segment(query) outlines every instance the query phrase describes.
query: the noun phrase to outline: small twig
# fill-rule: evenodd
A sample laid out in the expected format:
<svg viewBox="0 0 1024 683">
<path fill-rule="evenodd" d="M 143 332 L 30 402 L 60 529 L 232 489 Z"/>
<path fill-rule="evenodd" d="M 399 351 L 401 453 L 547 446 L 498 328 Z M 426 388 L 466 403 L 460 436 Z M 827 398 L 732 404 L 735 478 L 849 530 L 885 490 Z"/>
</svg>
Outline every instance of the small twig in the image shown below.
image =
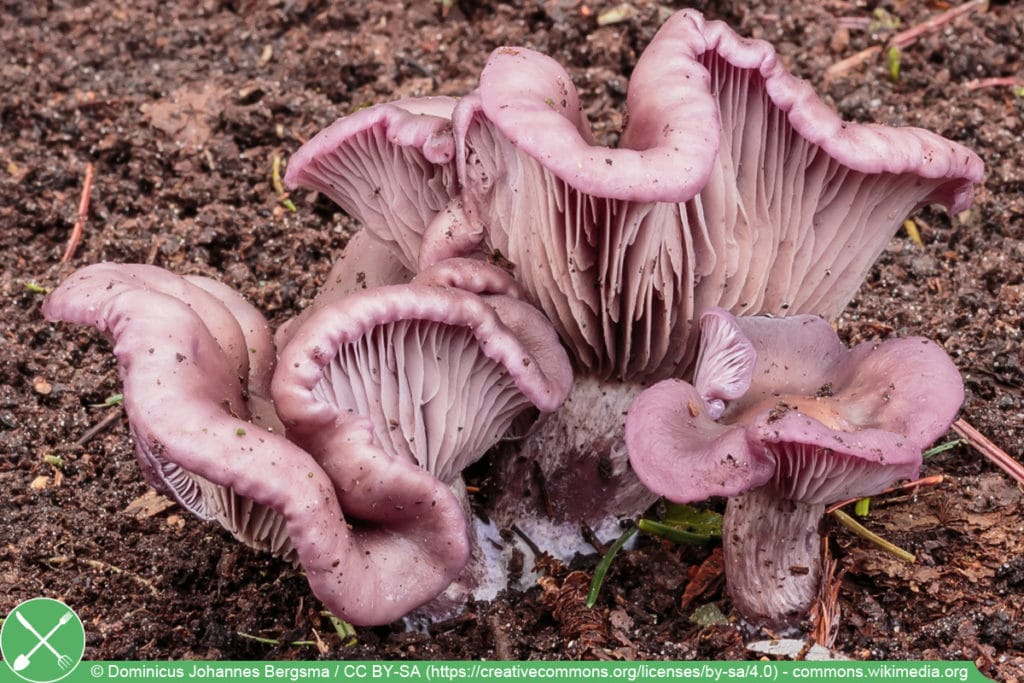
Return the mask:
<svg viewBox="0 0 1024 683">
<path fill-rule="evenodd" d="M 838 27 L 854 30 L 867 30 L 870 26 L 873 20 L 869 17 L 859 16 L 847 16 L 843 17 L 838 17 L 836 21 Z"/>
<path fill-rule="evenodd" d="M 952 429 L 963 438 L 974 448 L 1018 482 L 1024 485 L 1024 465 L 1018 462 L 988 439 L 975 428 L 963 419 L 958 419 L 952 424 Z"/>
<path fill-rule="evenodd" d="M 318 651 L 321 655 L 325 655 L 329 653 L 330 649 L 327 645 L 323 640 L 315 628 L 311 629 L 315 640 L 315 645 Z"/>
<path fill-rule="evenodd" d="M 582 522 L 580 530 L 581 535 L 587 543 L 588 543 L 596 550 L 598 554 L 604 554 L 607 550 L 607 545 L 601 541 L 591 527 L 586 522 Z"/>
<path fill-rule="evenodd" d="M 911 44 L 924 35 L 942 27 L 960 17 L 977 10 L 984 11 L 988 6 L 988 0 L 970 0 L 963 4 L 949 9 L 920 24 L 896 34 L 888 41 L 888 45 L 903 48 Z"/>
<path fill-rule="evenodd" d="M 944 481 L 944 475 L 934 475 L 887 488 L 876 495 L 881 495 L 903 491 L 916 489 L 921 486 L 930 485 L 938 485 Z M 862 499 L 856 498 L 852 498 L 833 504 L 826 509 L 826 513 L 829 514 L 851 503 L 855 503 Z"/>
<path fill-rule="evenodd" d="M 834 510 L 831 514 L 842 526 L 856 535 L 876 545 L 880 548 L 901 559 L 907 562 L 913 563 L 917 560 L 914 555 L 879 536 L 872 532 L 841 510 Z"/>
<path fill-rule="evenodd" d="M 969 81 L 965 84 L 965 88 L 969 91 L 991 87 L 1001 87 L 1005 86 L 1019 88 L 1024 88 L 1024 78 L 1014 77 L 989 77 L 991 78 L 975 79 Z"/>
<path fill-rule="evenodd" d="M 278 646 L 281 644 L 279 640 L 257 636 L 236 630 L 236 634 L 242 638 L 252 640 L 264 644 Z"/>
<path fill-rule="evenodd" d="M 79 557 L 71 557 L 64 555 L 52 557 L 47 560 L 48 563 L 56 565 L 64 564 L 70 561 L 79 562 L 95 569 L 103 571 L 109 571 L 113 573 L 122 575 L 132 580 L 149 589 L 155 596 L 160 597 L 160 590 L 150 581 L 138 575 L 111 564 L 99 560 Z"/>
<path fill-rule="evenodd" d="M 493 614 L 488 617 L 487 621 L 493 638 L 495 658 L 501 661 L 508 661 L 516 659 L 515 655 L 512 649 L 507 635 L 504 628 L 502 628 L 500 620 L 497 614 Z"/>
<path fill-rule="evenodd" d="M 79 205 L 77 219 L 74 225 L 65 251 L 61 259 L 61 263 L 67 263 L 73 256 L 82 239 L 84 229 L 84 225 L 87 217 L 94 174 L 94 167 L 93 163 L 89 162 L 86 169 L 86 173 Z"/>
<path fill-rule="evenodd" d="M 120 574 L 125 576 L 150 590 L 154 596 L 160 597 L 160 591 L 153 583 L 141 576 L 105 562 L 99 560 L 84 558 L 78 560 L 95 569 L 102 570 L 108 570 L 116 574 Z"/>
<path fill-rule="evenodd" d="M 258 636 L 239 631 L 235 631 L 236 635 L 242 638 L 268 645 L 278 646 L 282 646 L 282 640 Z M 291 646 L 319 647 L 319 642 L 310 640 L 296 640 L 286 643 Z"/>
<path fill-rule="evenodd" d="M 861 65 L 874 57 L 882 51 L 882 46 L 875 45 L 833 64 L 827 68 L 824 74 L 825 80 L 827 82 Z"/>
<path fill-rule="evenodd" d="M 98 423 L 86 431 L 75 443 L 76 446 L 84 446 L 97 435 L 120 419 L 123 410 L 119 407 L 117 410 L 113 411 Z"/>
<path fill-rule="evenodd" d="M 546 554 L 523 530 L 513 523 L 510 527 L 511 531 L 517 535 L 528 546 L 536 558 Z"/>
<path fill-rule="evenodd" d="M 922 36 L 935 30 L 973 11 L 987 9 L 988 0 L 970 0 L 963 4 L 945 11 L 931 18 L 920 24 L 893 35 L 884 45 L 875 45 L 831 65 L 825 72 L 825 80 L 828 81 L 866 62 L 882 52 L 883 48 L 889 49 L 894 48 L 901 49 L 910 45 Z"/>
<path fill-rule="evenodd" d="M 151 246 L 146 258 L 145 263 L 152 266 L 155 262 L 159 252 L 159 250 L 163 242 L 163 238 L 159 235 L 153 235 L 151 242 Z"/>
</svg>

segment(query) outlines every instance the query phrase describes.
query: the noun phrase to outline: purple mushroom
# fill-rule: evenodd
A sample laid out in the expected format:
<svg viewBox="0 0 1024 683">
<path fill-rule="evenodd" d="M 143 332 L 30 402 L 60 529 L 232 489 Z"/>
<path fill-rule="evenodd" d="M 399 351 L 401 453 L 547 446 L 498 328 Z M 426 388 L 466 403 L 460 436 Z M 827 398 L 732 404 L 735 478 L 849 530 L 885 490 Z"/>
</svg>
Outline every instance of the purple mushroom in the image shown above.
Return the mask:
<svg viewBox="0 0 1024 683">
<path fill-rule="evenodd" d="M 289 551 L 302 566 L 314 593 L 336 614 L 356 624 L 386 623 L 433 599 L 460 573 L 469 555 L 464 514 L 458 498 L 434 476 L 407 460 L 375 457 L 371 435 L 363 424 L 351 424 L 336 434 L 336 449 L 319 461 L 284 437 L 279 426 L 271 431 L 249 420 L 253 398 L 268 370 L 265 365 L 250 369 L 250 354 L 255 366 L 273 359 L 266 352 L 269 336 L 252 310 L 240 312 L 241 298 L 208 281 L 199 286 L 153 266 L 98 264 L 79 270 L 49 296 L 43 309 L 48 318 L 92 325 L 112 338 L 124 388 L 125 406 L 140 462 L 154 484 L 171 493 L 190 510 L 225 521 L 256 507 L 255 528 L 274 531 L 274 539 L 256 545 Z M 216 503 L 225 496 L 210 490 L 227 491 L 239 503 L 234 509 L 216 510 Z M 250 346 L 246 332 L 258 331 L 261 343 Z M 361 478 L 368 481 L 366 486 L 352 485 Z M 373 485 L 387 480 L 386 489 Z"/>
<path fill-rule="evenodd" d="M 322 192 L 361 222 L 365 230 L 391 247 L 406 268 L 414 272 L 418 263 L 422 236 L 432 222 L 444 219 L 444 210 L 457 192 L 450 117 L 456 101 L 445 96 L 407 99 L 371 107 L 339 120 L 313 137 L 289 161 L 285 182 L 290 186 L 302 186 Z"/>
<path fill-rule="evenodd" d="M 595 144 L 568 74 L 552 59 L 524 48 L 500 48 L 490 56 L 476 91 L 460 101 L 451 114 L 462 200 L 459 215 L 442 231 L 425 231 L 419 263 L 466 252 L 476 239 L 480 253 L 499 253 L 510 262 L 528 298 L 549 317 L 569 351 L 580 379 L 562 410 L 524 444 L 519 457 L 506 463 L 508 517 L 524 517 L 518 499 L 542 480 L 549 511 L 558 519 L 595 521 L 603 514 L 634 514 L 650 501 L 629 472 L 622 446 L 623 412 L 642 386 L 661 379 L 691 376 L 697 353 L 695 322 L 703 310 L 717 306 L 745 315 L 814 313 L 831 319 L 841 311 L 906 215 L 920 206 L 937 202 L 956 212 L 968 205 L 983 171 L 980 159 L 966 148 L 921 129 L 845 123 L 815 95 L 809 85 L 788 73 L 769 43 L 741 38 L 722 22 L 709 22 L 693 10 L 674 14 L 644 51 L 632 75 L 627 100 L 629 116 L 617 149 Z"/>
<path fill-rule="evenodd" d="M 522 498 L 546 498 L 546 512 L 571 525 L 637 512 L 652 500 L 630 472 L 622 441 L 625 410 L 642 387 L 664 378 L 692 376 L 697 350 L 695 321 L 715 305 L 743 315 L 812 313 L 832 319 L 852 297 L 868 269 L 909 212 L 934 202 L 957 212 L 969 204 L 982 173 L 981 159 L 964 147 L 925 130 L 843 122 L 804 82 L 787 72 L 769 43 L 742 38 L 722 23 L 685 9 L 668 20 L 643 53 L 632 75 L 627 97 L 628 119 L 616 148 L 596 144 L 569 75 L 553 60 L 526 48 L 504 47 L 492 52 L 475 91 L 458 101 L 405 100 L 371 108 L 334 123 L 291 159 L 287 182 L 325 191 L 399 251 L 402 264 L 415 271 L 452 257 L 494 258 L 507 264 L 528 299 L 551 321 L 569 352 L 579 380 L 561 410 L 528 437 L 500 475 L 507 489 L 495 512 L 499 520 L 523 519 Z"/>
<path fill-rule="evenodd" d="M 515 266 L 516 279 L 557 328 L 581 374 L 638 383 L 687 374 L 694 361 L 693 324 L 703 310 L 716 305 L 741 315 L 813 313 L 834 318 L 853 296 L 869 268 L 909 212 L 925 204 L 940 203 L 955 212 L 969 205 L 983 165 L 973 152 L 926 130 L 844 122 L 802 81 L 788 73 L 769 43 L 741 38 L 726 25 L 685 9 L 667 20 L 642 55 L 632 75 L 627 98 L 628 120 L 616 149 L 595 144 L 568 74 L 553 59 L 524 48 L 500 48 L 490 55 L 476 91 L 459 101 L 451 115 L 463 218 L 441 233 L 427 232 L 421 250 L 437 258 L 463 254 L 475 238 L 482 253 L 499 252 Z"/>
<path fill-rule="evenodd" d="M 323 304 L 296 329 L 291 340 L 281 351 L 279 369 L 274 378 L 273 396 L 289 436 L 322 462 L 355 423 L 366 430 L 379 457 L 396 458 L 417 464 L 466 499 L 460 473 L 511 431 L 519 434 L 537 414 L 558 410 L 572 383 L 571 365 L 550 323 L 534 307 L 522 300 L 518 287 L 503 269 L 478 261 L 450 259 L 421 272 L 409 284 L 384 286 L 352 292 Z M 445 596 L 425 610 L 431 616 L 448 613 L 470 592 L 484 594 L 496 588 L 483 580 L 490 572 L 482 547 L 474 541 L 472 561 Z M 362 482 L 386 490 L 389 483 Z"/>
<path fill-rule="evenodd" d="M 741 614 L 753 621 L 778 625 L 806 612 L 816 595 L 821 575 L 821 539 L 819 529 L 826 505 L 843 499 L 875 495 L 896 480 L 915 477 L 921 466 L 923 450 L 947 430 L 965 397 L 957 368 L 939 346 L 923 338 L 896 339 L 846 348 L 826 320 L 806 314 L 789 318 L 737 317 L 721 309 L 711 309 L 701 317 L 701 351 L 694 385 L 675 378 L 658 382 L 641 393 L 631 407 L 626 425 L 626 444 L 634 471 L 651 490 L 676 502 L 693 502 L 716 496 L 729 496 L 724 520 L 723 539 L 729 593 Z"/>
<path fill-rule="evenodd" d="M 501 269 L 478 262 L 454 260 L 425 271 L 407 285 L 384 286 L 354 292 L 323 306 L 302 323 L 282 351 L 272 390 L 278 412 L 290 436 L 318 457 L 328 454 L 351 420 L 366 424 L 390 456 L 415 462 L 447 484 L 455 483 L 463 469 L 499 440 L 523 410 L 554 411 L 563 403 L 572 381 L 571 366 L 549 323 L 536 309 L 516 297 L 517 287 Z"/>
<path fill-rule="evenodd" d="M 981 175 L 981 161 L 970 151 L 924 130 L 844 123 L 806 85 L 786 72 L 768 43 L 743 39 L 719 22 L 709 22 L 690 9 L 672 16 L 645 51 L 633 75 L 628 96 L 629 120 L 617 149 L 594 145 L 569 76 L 553 60 L 524 48 L 502 48 L 491 54 L 477 90 L 458 104 L 452 116 L 467 228 L 518 266 L 517 278 L 555 323 L 579 365 L 599 375 L 627 378 L 680 374 L 694 360 L 684 341 L 693 310 L 719 304 L 743 313 L 812 311 L 831 317 L 850 299 L 871 263 L 908 212 L 921 205 L 938 201 L 956 210 L 966 206 Z M 452 248 L 429 247 L 438 257 L 465 249 L 465 243 L 449 232 Z"/>
<path fill-rule="evenodd" d="M 139 459 L 150 481 L 203 518 L 215 518 L 248 543 L 286 555 L 302 563 L 314 591 L 334 613 L 357 624 L 386 623 L 429 603 L 456 579 L 469 583 L 464 571 L 472 549 L 460 471 L 485 452 L 522 416 L 556 410 L 572 383 L 571 367 L 553 329 L 537 310 L 522 300 L 517 286 L 503 270 L 484 263 L 454 259 L 425 270 L 411 284 L 360 288 L 366 280 L 404 278 L 402 267 L 378 269 L 368 279 L 341 267 L 314 307 L 284 334 L 276 371 L 269 329 L 260 314 L 227 286 L 202 278 L 183 278 L 151 266 L 99 264 L 78 271 L 46 300 L 47 317 L 92 325 L 112 337 L 124 385 L 125 403 Z M 372 241 L 354 240 L 348 258 L 375 259 L 374 266 L 387 265 Z"/>
</svg>

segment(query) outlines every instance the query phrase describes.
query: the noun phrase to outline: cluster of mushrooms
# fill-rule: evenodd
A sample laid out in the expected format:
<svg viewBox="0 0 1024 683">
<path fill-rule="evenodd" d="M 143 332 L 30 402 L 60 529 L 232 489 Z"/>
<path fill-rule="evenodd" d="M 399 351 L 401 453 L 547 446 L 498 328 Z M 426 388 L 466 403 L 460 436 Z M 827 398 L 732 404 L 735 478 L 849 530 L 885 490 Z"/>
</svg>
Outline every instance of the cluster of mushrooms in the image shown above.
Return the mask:
<svg viewBox="0 0 1024 683">
<path fill-rule="evenodd" d="M 102 263 L 79 269 L 46 299 L 46 317 L 93 326 L 110 337 L 119 367 L 131 433 L 146 480 L 201 518 L 217 520 L 242 541 L 300 563 L 313 592 L 336 615 L 355 624 L 384 624 L 439 601 L 453 585 L 469 586 L 488 559 L 481 551 L 460 473 L 506 440 L 490 517 L 499 528 L 516 523 L 529 534 L 563 539 L 583 521 L 596 527 L 643 512 L 659 495 L 678 503 L 728 496 L 723 539 L 729 590 L 737 610 L 750 621 L 779 624 L 808 610 L 821 579 L 819 526 L 827 503 L 872 494 L 919 471 L 922 451 L 948 429 L 964 397 L 958 370 L 939 346 L 919 337 L 844 347 L 829 322 L 848 304 L 872 264 L 910 211 L 935 202 L 957 212 L 969 205 L 983 165 L 974 152 L 925 130 L 845 123 L 803 82 L 787 72 L 768 43 L 742 38 L 725 25 L 685 9 L 668 20 L 639 59 L 627 92 L 628 120 L 616 149 L 595 144 L 573 86 L 560 64 L 527 48 L 498 48 L 488 60 L 476 90 L 464 97 L 407 99 L 363 109 L 323 130 L 292 157 L 285 182 L 326 194 L 362 223 L 311 306 L 275 331 L 237 292 L 211 279 L 177 275 L 153 266 Z M 543 502 L 533 483 L 545 481 Z"/>
</svg>

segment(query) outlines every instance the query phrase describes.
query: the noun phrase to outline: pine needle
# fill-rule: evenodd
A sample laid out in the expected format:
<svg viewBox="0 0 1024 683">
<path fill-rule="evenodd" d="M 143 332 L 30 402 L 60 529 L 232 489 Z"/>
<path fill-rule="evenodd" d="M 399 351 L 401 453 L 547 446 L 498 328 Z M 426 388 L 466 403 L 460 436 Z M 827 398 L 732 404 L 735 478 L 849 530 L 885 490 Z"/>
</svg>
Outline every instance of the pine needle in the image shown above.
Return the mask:
<svg viewBox="0 0 1024 683">
<path fill-rule="evenodd" d="M 834 510 L 831 515 L 845 528 L 861 538 L 870 542 L 900 559 L 910 563 L 916 562 L 915 556 L 907 551 L 886 540 L 864 527 L 851 517 L 841 510 Z"/>
</svg>

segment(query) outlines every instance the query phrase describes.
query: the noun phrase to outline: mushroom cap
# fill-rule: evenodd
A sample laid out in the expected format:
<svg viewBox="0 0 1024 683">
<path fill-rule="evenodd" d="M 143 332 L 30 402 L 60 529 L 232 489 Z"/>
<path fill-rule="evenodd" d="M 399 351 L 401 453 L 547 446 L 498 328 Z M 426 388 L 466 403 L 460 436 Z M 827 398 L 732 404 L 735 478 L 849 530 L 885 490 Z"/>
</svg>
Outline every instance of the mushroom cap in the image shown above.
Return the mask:
<svg viewBox="0 0 1024 683">
<path fill-rule="evenodd" d="M 506 294 L 481 295 L 455 287 L 415 282 L 355 292 L 318 310 L 297 329 L 291 342 L 282 351 L 272 387 L 278 411 L 290 434 L 315 454 L 329 454 L 334 430 L 352 416 L 361 416 L 371 423 L 375 442 L 393 457 L 417 463 L 447 483 L 455 482 L 462 470 L 501 438 L 517 415 L 532 407 L 547 413 L 556 409 L 567 396 L 572 380 L 570 364 L 552 328 L 535 308 Z M 510 279 L 503 271 L 485 263 L 446 264 L 447 276 L 438 267 L 423 274 L 427 282 L 445 278 L 487 290 L 515 287 L 501 282 Z"/>
<path fill-rule="evenodd" d="M 257 386 L 273 368 L 272 347 L 269 359 L 263 350 L 254 355 L 254 365 L 249 364 L 249 341 L 238 321 L 222 299 L 209 292 L 217 286 L 204 277 L 191 281 L 157 267 L 145 265 L 101 263 L 85 267 L 72 274 L 45 301 L 43 311 L 47 318 L 89 325 L 113 337 L 113 320 L 122 299 L 149 299 L 176 308 L 186 307 L 194 317 L 193 324 L 215 340 L 217 351 L 210 363 L 211 377 L 223 381 L 227 409 L 244 421 L 250 418 L 249 404 L 242 398 L 250 378 L 255 377 Z M 203 481 L 164 457 L 161 449 L 149 449 L 145 440 L 136 438 L 136 454 L 147 481 L 157 490 L 173 497 L 186 509 L 203 519 L 217 518 L 217 508 L 206 494 L 209 490 Z M 133 436 L 141 422 L 135 417 L 144 397 L 126 393 L 125 406 Z M 255 320 L 249 320 L 249 333 L 255 346 L 263 346 L 263 331 Z M 241 311 L 243 303 L 239 297 L 230 301 Z M 121 360 L 121 371 L 123 376 L 129 367 Z M 270 368 L 259 366 L 269 360 Z M 155 343 L 149 347 L 156 353 Z"/>
<path fill-rule="evenodd" d="M 940 203 L 957 212 L 969 204 L 983 164 L 972 151 L 925 130 L 843 122 L 804 82 L 788 73 L 769 43 L 742 38 L 721 22 L 707 22 L 697 11 L 683 10 L 669 19 L 644 51 L 631 78 L 627 102 L 630 117 L 616 149 L 594 144 L 569 76 L 553 60 L 523 48 L 499 48 L 488 58 L 477 91 L 459 101 L 452 115 L 463 217 L 426 235 L 420 261 L 465 254 L 476 241 L 481 252 L 498 251 L 516 266 L 516 275 L 529 297 L 553 322 L 579 370 L 599 377 L 648 382 L 688 374 L 695 360 L 696 317 L 715 305 L 737 313 L 785 315 L 812 313 L 834 318 L 852 297 L 865 274 L 908 213 L 925 204 Z"/>
<path fill-rule="evenodd" d="M 454 149 L 450 119 L 456 100 L 446 97 L 406 99 L 370 107 L 336 121 L 304 144 L 290 159 L 284 181 L 290 187 L 304 187 L 322 192 L 362 223 L 365 229 L 396 251 L 407 269 L 414 270 L 418 262 L 421 237 L 429 224 L 456 193 L 453 157 Z"/>
<path fill-rule="evenodd" d="M 190 297 L 179 297 L 162 290 L 189 290 L 200 301 L 208 293 L 182 280 L 169 287 L 175 276 L 150 266 L 100 264 L 81 269 L 50 295 L 43 308 L 48 318 L 92 325 L 112 338 L 124 388 L 125 406 L 140 454 L 270 509 L 280 516 L 293 548 L 315 594 L 337 615 L 356 624 L 380 624 L 395 620 L 437 595 L 459 574 L 469 555 L 464 512 L 449 488 L 412 463 L 381 456 L 368 447 L 367 425 L 354 419 L 335 432 L 334 456 L 320 465 L 309 454 L 279 434 L 258 429 L 244 419 L 247 413 L 237 369 Z M 359 519 L 359 526 L 350 526 L 346 515 Z"/>
<path fill-rule="evenodd" d="M 619 149 L 594 144 L 573 83 L 563 68 L 550 57 L 526 48 L 500 47 L 491 54 L 480 77 L 479 101 L 463 100 L 456 110 L 479 106 L 482 114 L 515 146 L 567 184 L 583 193 L 632 202 L 664 201 L 679 202 L 693 197 L 707 181 L 718 144 L 717 106 L 709 92 L 707 74 L 698 63 L 659 59 L 662 53 L 676 52 L 680 46 L 673 46 L 638 62 L 626 99 L 630 116 Z"/>
<path fill-rule="evenodd" d="M 407 269 L 399 253 L 386 243 L 378 239 L 368 230 L 360 230 L 351 236 L 310 305 L 280 326 L 275 334 L 274 340 L 277 348 L 283 348 L 290 340 L 298 326 L 313 313 L 328 304 L 356 291 L 371 289 L 379 286 L 408 283 L 412 278 L 414 273 Z"/>
<path fill-rule="evenodd" d="M 797 316 L 787 319 L 737 318 L 719 309 L 702 316 L 702 328 L 711 328 L 710 346 L 702 349 L 706 381 L 711 387 L 747 375 L 750 353 L 732 354 L 733 346 L 718 343 L 721 337 L 743 335 L 756 357 L 747 388 L 727 402 L 717 423 L 709 417 L 705 396 L 682 380 L 664 380 L 644 391 L 632 405 L 626 424 L 626 441 L 631 463 L 640 479 L 656 493 L 683 503 L 717 495 L 732 495 L 768 483 L 780 497 L 806 504 L 827 504 L 844 498 L 874 495 L 897 479 L 914 477 L 921 465 L 921 451 L 947 430 L 963 400 L 963 385 L 955 365 L 938 345 L 919 337 L 860 344 L 847 351 L 828 323 L 814 316 Z M 720 328 L 733 327 L 726 336 Z"/>
<path fill-rule="evenodd" d="M 269 386 L 275 365 L 276 357 L 273 334 L 264 316 L 235 290 L 222 282 L 204 276 L 182 276 L 185 281 L 205 291 L 222 303 L 242 333 L 245 343 L 244 350 L 248 357 L 249 371 L 245 386 L 250 395 L 256 395 L 263 398 L 269 398 Z M 203 322 L 209 328 L 212 322 L 204 318 Z M 191 298 L 182 300 L 187 304 L 191 303 Z"/>
<path fill-rule="evenodd" d="M 717 423 L 709 416 L 702 396 L 692 385 L 680 379 L 668 379 L 657 383 L 640 393 L 631 405 L 626 419 L 625 440 L 631 466 L 642 483 L 655 493 L 678 503 L 701 501 L 714 496 L 732 496 L 763 484 L 771 479 L 776 463 L 764 450 L 750 446 L 745 430 Z"/>
</svg>

